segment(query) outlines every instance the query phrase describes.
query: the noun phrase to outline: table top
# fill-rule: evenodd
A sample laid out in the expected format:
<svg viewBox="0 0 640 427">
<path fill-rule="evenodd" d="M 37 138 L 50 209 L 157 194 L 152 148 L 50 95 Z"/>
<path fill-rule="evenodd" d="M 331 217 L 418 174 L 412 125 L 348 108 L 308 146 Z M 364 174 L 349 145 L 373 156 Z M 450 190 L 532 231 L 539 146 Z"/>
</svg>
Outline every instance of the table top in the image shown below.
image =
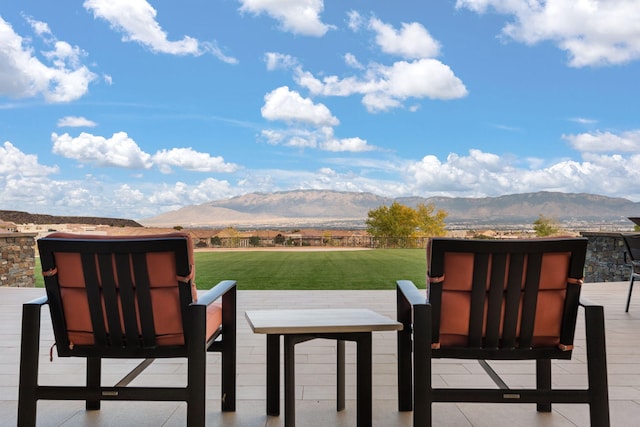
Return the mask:
<svg viewBox="0 0 640 427">
<path fill-rule="evenodd" d="M 343 333 L 381 331 L 402 330 L 403 325 L 395 320 L 368 309 L 357 309 L 341 308 L 339 309 L 290 309 L 258 310 L 246 311 L 245 316 L 254 333 L 273 334 L 335 333 Z"/>
</svg>

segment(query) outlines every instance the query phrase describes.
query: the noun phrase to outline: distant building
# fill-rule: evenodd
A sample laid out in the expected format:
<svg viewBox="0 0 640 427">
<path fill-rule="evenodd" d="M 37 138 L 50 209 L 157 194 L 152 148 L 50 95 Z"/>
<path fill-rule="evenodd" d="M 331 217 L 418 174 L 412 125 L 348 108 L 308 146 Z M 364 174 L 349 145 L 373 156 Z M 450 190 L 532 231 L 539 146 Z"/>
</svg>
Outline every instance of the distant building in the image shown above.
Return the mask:
<svg viewBox="0 0 640 427">
<path fill-rule="evenodd" d="M 5 222 L 0 220 L 0 232 L 15 232 L 19 231 L 17 225 L 11 222 Z"/>
</svg>

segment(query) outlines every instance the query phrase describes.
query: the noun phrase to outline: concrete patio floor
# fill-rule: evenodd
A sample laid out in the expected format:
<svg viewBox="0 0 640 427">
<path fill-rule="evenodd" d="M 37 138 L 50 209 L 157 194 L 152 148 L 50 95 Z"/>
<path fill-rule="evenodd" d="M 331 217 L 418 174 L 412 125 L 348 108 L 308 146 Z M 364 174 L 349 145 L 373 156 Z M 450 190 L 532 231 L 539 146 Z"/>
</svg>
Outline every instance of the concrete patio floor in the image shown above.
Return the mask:
<svg viewBox="0 0 640 427">
<path fill-rule="evenodd" d="M 207 378 L 207 425 L 230 427 L 284 426 L 283 405 L 281 396 L 281 417 L 266 416 L 265 387 L 265 336 L 252 333 L 244 317 L 245 310 L 276 308 L 307 308 L 348 307 L 369 308 L 395 318 L 395 291 L 240 291 L 238 295 L 238 336 L 237 409 L 235 413 L 220 413 L 220 355 L 208 355 Z M 630 313 L 623 312 L 627 289 L 627 282 L 584 284 L 582 295 L 605 306 L 610 407 L 612 426 L 634 426 L 640 424 L 640 289 L 632 302 Z M 346 411 L 335 411 L 335 341 L 313 340 L 296 346 L 296 425 L 302 427 L 355 426 L 355 344 L 346 342 L 347 396 Z M 186 422 L 186 404 L 166 402 L 103 402 L 101 411 L 84 411 L 84 402 L 48 401 L 38 403 L 38 426 L 183 426 Z M 434 426 L 497 426 L 503 424 L 525 426 L 589 426 L 588 405 L 554 405 L 552 413 L 537 413 L 533 404 L 447 404 L 434 404 Z M 0 288 L 0 426 L 16 426 L 21 315 L 21 304 L 44 293 L 43 289 Z M 396 362 L 396 332 L 375 332 L 373 336 L 373 426 L 383 427 L 412 425 L 412 413 L 397 411 Z M 49 348 L 54 342 L 47 312 L 43 316 L 43 337 L 41 341 L 40 384 L 79 384 L 84 381 L 84 361 L 54 357 L 49 363 Z M 433 370 L 433 383 L 439 386 L 484 386 L 494 384 L 475 361 L 436 361 Z M 581 312 L 573 360 L 553 363 L 553 385 L 559 387 L 584 387 L 587 381 Z M 155 361 L 132 385 L 185 385 L 185 361 L 171 359 Z M 501 362 L 491 364 L 510 386 L 532 386 L 535 382 L 533 362 Z M 103 371 L 103 384 L 114 384 L 135 365 L 134 361 L 105 361 Z"/>
</svg>

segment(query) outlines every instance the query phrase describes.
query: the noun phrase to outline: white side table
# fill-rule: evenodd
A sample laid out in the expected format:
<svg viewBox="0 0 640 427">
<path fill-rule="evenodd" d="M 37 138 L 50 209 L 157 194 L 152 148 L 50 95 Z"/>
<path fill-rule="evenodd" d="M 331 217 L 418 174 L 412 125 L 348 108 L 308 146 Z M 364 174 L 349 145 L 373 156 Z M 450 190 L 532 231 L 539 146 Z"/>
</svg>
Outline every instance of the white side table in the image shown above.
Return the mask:
<svg viewBox="0 0 640 427">
<path fill-rule="evenodd" d="M 267 334 L 267 415 L 279 415 L 279 337 L 284 335 L 285 403 L 285 427 L 295 427 L 295 344 L 318 338 L 337 340 L 337 410 L 344 410 L 344 341 L 355 341 L 357 345 L 357 427 L 372 426 L 372 332 L 398 330 L 404 328 L 401 323 L 368 309 L 305 309 L 303 310 L 255 310 L 244 313 L 253 333 Z"/>
</svg>

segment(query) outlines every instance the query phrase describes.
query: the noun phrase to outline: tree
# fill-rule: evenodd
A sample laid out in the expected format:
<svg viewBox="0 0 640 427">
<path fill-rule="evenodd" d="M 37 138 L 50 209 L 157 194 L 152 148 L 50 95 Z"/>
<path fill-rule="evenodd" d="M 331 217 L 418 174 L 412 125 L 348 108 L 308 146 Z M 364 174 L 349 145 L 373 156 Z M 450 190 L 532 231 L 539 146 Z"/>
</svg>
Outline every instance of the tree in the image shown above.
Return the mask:
<svg viewBox="0 0 640 427">
<path fill-rule="evenodd" d="M 558 233 L 560 228 L 556 220 L 553 219 L 542 214 L 540 214 L 537 220 L 532 224 L 534 224 L 533 228 L 537 236 L 543 237 L 552 235 Z"/>
<path fill-rule="evenodd" d="M 331 231 L 324 231 L 323 234 L 323 245 L 327 245 L 329 246 L 333 245 L 333 242 L 332 235 Z"/>
<path fill-rule="evenodd" d="M 261 245 L 261 239 L 257 236 L 251 236 L 249 239 L 249 244 L 254 247 L 257 247 Z"/>
<path fill-rule="evenodd" d="M 237 230 L 233 227 L 227 227 L 225 230 L 225 234 L 227 235 L 232 247 L 239 247 L 240 239 L 240 234 L 238 230 Z"/>
<path fill-rule="evenodd" d="M 435 204 L 430 204 L 426 205 L 422 203 L 417 205 L 417 223 L 418 233 L 421 237 L 432 236 L 444 236 L 446 232 L 445 227 L 445 219 L 448 215 L 447 211 L 441 210 L 435 211 Z"/>
<path fill-rule="evenodd" d="M 367 228 L 367 232 L 374 237 L 381 238 L 385 238 L 389 244 L 396 245 L 407 240 L 408 237 L 422 237 L 440 235 L 444 235 L 444 219 L 447 215 L 446 211 L 440 210 L 434 214 L 435 206 L 429 205 L 419 204 L 416 210 L 397 202 L 393 202 L 390 206 L 382 206 L 376 209 L 369 210 L 366 222 Z"/>
</svg>

